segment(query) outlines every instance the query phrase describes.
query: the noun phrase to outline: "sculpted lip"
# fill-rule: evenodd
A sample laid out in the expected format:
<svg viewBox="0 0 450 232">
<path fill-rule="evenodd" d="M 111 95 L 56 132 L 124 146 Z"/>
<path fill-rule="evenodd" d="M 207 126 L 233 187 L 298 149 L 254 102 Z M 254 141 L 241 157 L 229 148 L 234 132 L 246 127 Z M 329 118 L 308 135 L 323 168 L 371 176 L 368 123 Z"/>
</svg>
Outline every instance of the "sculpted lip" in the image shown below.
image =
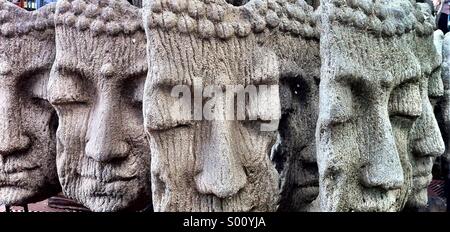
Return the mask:
<svg viewBox="0 0 450 232">
<path fill-rule="evenodd" d="M 93 192 L 89 195 L 96 197 L 104 197 L 109 198 L 113 197 L 114 198 L 119 198 L 124 196 L 115 192 L 114 193 L 103 191 L 96 191 L 94 192 Z"/>
<path fill-rule="evenodd" d="M 39 169 L 40 166 L 34 166 L 30 167 L 17 167 L 11 168 L 7 170 L 1 170 L 0 173 L 0 187 L 24 187 L 25 184 L 23 182 L 24 179 L 28 179 L 32 172 L 38 169 Z"/>
<path fill-rule="evenodd" d="M 127 194 L 122 193 L 122 189 L 128 185 L 134 180 L 137 179 L 137 176 L 124 177 L 122 176 L 116 176 L 106 179 L 97 177 L 93 175 L 89 174 L 79 174 L 79 178 L 88 182 L 90 187 L 87 192 L 88 196 L 103 198 L 121 198 Z"/>
<path fill-rule="evenodd" d="M 0 177 L 2 174 L 11 175 L 23 173 L 30 172 L 35 170 L 39 168 L 38 164 L 37 166 L 36 164 L 35 166 L 21 167 L 3 168 L 4 169 L 0 170 Z"/>
<path fill-rule="evenodd" d="M 136 175 L 128 176 L 113 176 L 107 179 L 103 178 L 90 174 L 79 174 L 78 172 L 78 175 L 82 178 L 87 179 L 98 182 L 102 183 L 106 183 L 123 182 L 128 182 L 133 180 L 137 178 L 137 176 Z"/>
<path fill-rule="evenodd" d="M 424 157 L 420 157 L 416 155 L 414 160 L 416 164 L 416 166 L 413 172 L 413 188 L 416 190 L 420 190 L 428 187 L 428 186 L 431 182 L 432 178 L 432 174 L 431 172 L 433 165 L 433 160 L 432 158 L 428 156 Z"/>
</svg>

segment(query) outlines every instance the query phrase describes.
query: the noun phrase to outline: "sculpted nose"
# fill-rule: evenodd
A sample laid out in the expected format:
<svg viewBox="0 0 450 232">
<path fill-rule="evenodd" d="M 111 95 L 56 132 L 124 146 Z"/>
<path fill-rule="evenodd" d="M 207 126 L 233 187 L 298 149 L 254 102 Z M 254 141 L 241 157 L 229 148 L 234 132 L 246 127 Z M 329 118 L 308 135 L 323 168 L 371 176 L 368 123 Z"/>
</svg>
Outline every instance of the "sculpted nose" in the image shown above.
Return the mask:
<svg viewBox="0 0 450 232">
<path fill-rule="evenodd" d="M 10 90 L 0 88 L 0 96 L 3 98 L 0 102 L 0 155 L 6 156 L 9 155 L 22 152 L 28 148 L 29 148 L 31 141 L 29 137 L 23 134 L 21 126 L 21 117 L 20 106 L 18 101 L 18 97 L 11 94 Z"/>
<path fill-rule="evenodd" d="M 444 153 L 445 147 L 439 127 L 435 117 L 433 111 L 431 104 L 428 100 L 424 102 L 423 110 L 423 114 L 417 120 L 412 130 L 411 137 L 413 153 L 419 156 L 427 156 L 436 157 Z"/>
<path fill-rule="evenodd" d="M 87 156 L 93 159 L 98 162 L 112 162 L 115 160 L 121 160 L 127 157 L 129 152 L 129 143 L 122 141 L 115 142 L 107 136 L 103 135 L 94 135 L 93 139 L 91 139 L 87 142 L 85 152 Z"/>
<path fill-rule="evenodd" d="M 5 156 L 16 154 L 26 151 L 29 147 L 31 143 L 31 141 L 29 137 L 20 133 L 20 131 L 17 126 L 13 126 L 11 122 L 6 123 L 2 122 L 0 128 L 1 132 L 0 139 L 0 155 Z"/>
<path fill-rule="evenodd" d="M 203 144 L 200 164 L 199 173 L 195 178 L 196 187 L 199 192 L 203 194 L 213 194 L 220 198 L 225 198 L 233 196 L 246 186 L 247 182 L 247 176 L 239 159 L 232 146 L 232 134 L 230 133 L 227 125 L 223 125 L 227 121 L 222 121 L 220 122 L 212 122 L 213 127 L 207 143 Z"/>
<path fill-rule="evenodd" d="M 95 109 L 91 117 L 87 135 L 87 141 L 85 150 L 85 154 L 89 157 L 99 162 L 111 162 L 115 160 L 120 160 L 126 158 L 128 155 L 130 150 L 130 146 L 128 142 L 124 141 L 121 129 L 121 124 L 120 111 L 115 109 L 115 108 L 111 101 L 101 101 Z"/>
<path fill-rule="evenodd" d="M 367 132 L 371 139 L 369 140 L 366 166 L 362 169 L 362 181 L 363 185 L 370 188 L 375 187 L 389 190 L 401 188 L 404 182 L 404 178 L 403 169 L 393 134 L 388 115 L 383 115 L 382 111 L 376 110 L 379 112 L 378 115 L 371 116 L 371 121 L 367 128 Z"/>
</svg>

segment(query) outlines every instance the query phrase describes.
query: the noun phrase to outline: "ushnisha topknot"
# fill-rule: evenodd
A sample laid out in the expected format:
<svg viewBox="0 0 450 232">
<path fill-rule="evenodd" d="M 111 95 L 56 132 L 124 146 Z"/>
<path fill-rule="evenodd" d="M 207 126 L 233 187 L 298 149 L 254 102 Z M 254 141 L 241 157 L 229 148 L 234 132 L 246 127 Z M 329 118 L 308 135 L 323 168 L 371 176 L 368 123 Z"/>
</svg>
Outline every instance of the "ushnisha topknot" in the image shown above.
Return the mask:
<svg viewBox="0 0 450 232">
<path fill-rule="evenodd" d="M 56 11 L 55 23 L 57 26 L 64 25 L 70 27 L 76 28 L 81 31 L 91 30 L 95 34 L 105 34 L 114 36 L 121 33 L 128 34 L 132 34 L 138 31 L 144 31 L 141 25 L 142 18 L 140 9 L 123 0 L 61 0 L 57 2 Z"/>
<path fill-rule="evenodd" d="M 349 26 L 350 25 L 358 29 L 365 30 L 377 36 L 389 37 L 398 36 L 412 32 L 416 32 L 420 36 L 432 34 L 434 30 L 434 26 L 432 22 L 426 21 L 420 9 L 416 6 L 415 1 L 378 0 L 331 0 L 332 9 L 328 17 L 329 17 L 330 22 L 335 22 Z"/>
<path fill-rule="evenodd" d="M 241 6 L 235 6 L 223 0 L 153 0 L 149 1 L 144 1 L 144 20 L 146 25 L 150 28 L 161 28 L 167 30 L 177 30 L 183 33 L 197 35 L 204 39 L 213 38 L 228 39 L 234 37 L 245 37 L 252 33 L 260 33 L 272 30 L 279 30 L 283 32 L 292 34 L 294 36 L 308 38 L 319 38 L 319 33 L 316 24 L 316 19 L 313 7 L 302 1 L 290 0 L 252 0 Z"/>
<path fill-rule="evenodd" d="M 27 11 L 5 0 L 0 0 L 0 37 L 8 37 L 6 38 L 24 36 L 35 31 L 40 35 L 35 37 L 38 39 L 46 39 L 50 36 L 54 36 L 54 22 L 53 20 L 54 16 L 55 4 L 49 4 L 35 11 Z"/>
</svg>

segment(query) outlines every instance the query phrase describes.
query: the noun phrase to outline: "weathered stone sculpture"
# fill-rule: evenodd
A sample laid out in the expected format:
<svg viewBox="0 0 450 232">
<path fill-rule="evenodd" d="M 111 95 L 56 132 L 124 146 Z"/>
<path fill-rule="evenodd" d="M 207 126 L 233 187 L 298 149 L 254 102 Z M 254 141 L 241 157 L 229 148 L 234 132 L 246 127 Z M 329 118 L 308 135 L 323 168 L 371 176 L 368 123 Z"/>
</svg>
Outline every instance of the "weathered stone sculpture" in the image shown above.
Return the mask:
<svg viewBox="0 0 450 232">
<path fill-rule="evenodd" d="M 57 121 L 56 113 L 48 102 L 46 88 L 51 66 L 55 57 L 54 28 L 53 23 L 54 5 L 50 5 L 34 12 L 28 12 L 4 0 L 0 0 L 0 132 L 0 205 L 20 205 L 38 201 L 57 193 L 60 188 L 57 177 L 55 160 L 56 156 L 56 148 L 55 137 Z"/>
<path fill-rule="evenodd" d="M 443 53 L 442 76 L 444 84 L 444 94 L 440 105 L 442 113 L 441 117 L 439 122 L 441 126 L 441 132 L 443 135 L 444 141 L 446 148 L 445 152 L 442 158 L 443 163 L 443 167 L 445 178 L 445 190 L 449 191 L 450 187 L 450 33 L 446 33 L 444 38 L 443 47 Z M 450 207 L 450 201 L 447 197 L 447 212 Z"/>
<path fill-rule="evenodd" d="M 415 42 L 410 44 L 415 45 L 415 53 L 419 58 L 421 66 L 421 72 L 420 85 L 422 100 L 422 114 L 415 122 L 410 135 L 410 160 L 413 171 L 412 187 L 410 195 L 406 205 L 407 208 L 418 208 L 426 206 L 428 201 L 428 197 L 427 188 L 432 179 L 432 168 L 436 157 L 442 155 L 445 149 L 443 140 L 435 117 L 430 99 L 435 99 L 443 96 L 443 86 L 440 69 L 442 61 L 442 57 L 435 45 L 433 37 L 433 31 L 427 31 L 427 33 L 421 34 L 417 34 Z M 428 5 L 424 5 L 418 4 L 418 8 L 422 10 L 425 21 L 434 24 L 434 18 L 429 10 Z M 437 38 L 443 35 L 436 34 Z M 440 41 L 436 41 L 438 45 Z"/>
<path fill-rule="evenodd" d="M 439 120 L 441 127 L 441 132 L 442 132 L 446 148 L 444 156 L 446 160 L 447 158 L 447 163 L 450 163 L 450 104 L 450 35 L 448 32 L 444 37 L 442 55 L 443 55 L 442 72 L 442 78 L 444 85 L 444 93 L 442 98 L 439 104 L 441 114 L 439 114 Z"/>
<path fill-rule="evenodd" d="M 289 18 L 280 10 L 281 6 L 276 2 L 257 1 L 228 3 L 224 0 L 210 1 L 197 0 L 187 1 L 182 0 L 166 1 L 144 1 L 144 18 L 148 42 L 148 56 L 150 68 L 144 91 L 144 109 L 145 127 L 149 137 L 152 154 L 152 186 L 154 207 L 155 211 L 275 211 L 278 198 L 278 175 L 269 158 L 272 146 L 276 139 L 276 125 L 273 131 L 261 131 L 261 126 L 269 120 L 278 120 L 281 114 L 278 90 L 279 76 L 279 59 L 276 53 L 264 46 L 259 46 L 258 41 L 264 41 L 266 32 L 271 28 L 278 28 L 281 21 L 288 32 L 300 33 L 300 27 L 289 27 L 297 21 Z M 222 102 L 229 103 L 234 101 L 234 94 L 225 101 L 218 92 L 230 85 L 244 88 L 263 85 L 276 85 L 276 91 L 259 92 L 257 99 L 261 104 L 249 104 L 245 106 L 245 120 L 237 120 L 233 111 L 223 106 Z M 211 99 L 211 86 L 215 87 L 213 112 L 217 117 L 211 118 L 201 113 L 211 105 L 211 101 L 203 102 L 202 98 Z M 220 119 L 223 112 L 234 119 Z M 184 110 L 174 110 L 177 105 Z M 182 97 L 177 90 L 182 90 Z"/>
<path fill-rule="evenodd" d="M 282 116 L 279 129 L 280 135 L 280 144 L 274 154 L 274 159 L 281 174 L 281 195 L 279 211 L 310 211 L 319 209 L 312 209 L 311 202 L 316 199 L 319 193 L 318 173 L 316 156 L 315 135 L 316 124 L 318 116 L 320 68 L 319 33 L 316 24 L 317 18 L 312 6 L 308 5 L 303 1 L 295 1 L 291 3 L 286 0 L 282 9 L 286 11 L 286 15 L 293 17 L 302 15 L 305 23 L 300 25 L 301 29 L 308 33 L 292 34 L 279 32 L 272 35 L 266 45 L 271 47 L 280 58 L 280 95 L 282 104 Z"/>
<path fill-rule="evenodd" d="M 143 209 L 150 201 L 150 154 L 143 127 L 142 106 L 143 87 L 147 73 L 146 46 L 145 34 L 140 22 L 141 18 L 139 9 L 122 0 L 97 1 L 93 0 L 62 0 L 57 3 L 55 20 L 57 52 L 48 87 L 51 103 L 56 108 L 59 118 L 59 126 L 57 134 L 57 165 L 60 182 L 66 195 L 82 203 L 93 211 L 108 211 Z"/>
<path fill-rule="evenodd" d="M 409 135 L 415 119 L 422 115 L 422 101 L 419 83 L 421 68 L 419 61 L 410 45 L 414 41 L 415 35 L 428 35 L 433 29 L 433 25 L 424 19 L 421 12 L 416 9 L 414 1 L 404 0 L 382 1 L 322 0 L 320 5 L 322 18 L 321 51 L 322 61 L 320 95 L 320 113 L 317 127 L 318 149 L 317 155 L 320 178 L 320 206 L 323 211 L 400 211 L 405 204 L 412 182 L 412 170 L 408 155 Z"/>
</svg>

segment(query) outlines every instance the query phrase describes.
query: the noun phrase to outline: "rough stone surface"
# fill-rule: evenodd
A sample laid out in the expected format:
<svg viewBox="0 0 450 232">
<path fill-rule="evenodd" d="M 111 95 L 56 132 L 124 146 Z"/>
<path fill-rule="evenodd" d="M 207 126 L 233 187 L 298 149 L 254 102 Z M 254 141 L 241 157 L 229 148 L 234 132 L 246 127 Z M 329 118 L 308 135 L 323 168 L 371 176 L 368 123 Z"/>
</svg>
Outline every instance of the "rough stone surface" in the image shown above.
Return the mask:
<svg viewBox="0 0 450 232">
<path fill-rule="evenodd" d="M 57 165 L 58 173 L 65 195 L 78 201 L 94 211 L 112 211 L 142 209 L 151 201 L 150 181 L 150 153 L 143 126 L 142 107 L 143 88 L 147 73 L 146 44 L 145 34 L 140 25 L 140 10 L 123 0 L 98 1 L 90 0 L 60 0 L 56 7 L 56 59 L 53 66 L 48 87 L 51 104 L 55 107 L 59 117 L 59 126 L 57 134 Z"/>
<path fill-rule="evenodd" d="M 450 115 L 450 34 L 447 33 L 444 38 L 443 45 L 442 53 L 443 57 L 442 70 L 442 78 L 444 85 L 444 93 L 442 98 L 438 105 L 440 109 L 440 114 L 437 115 L 439 120 L 440 125 L 446 147 L 446 150 L 444 155 L 448 161 L 450 161 L 449 157 L 450 157 Z"/>
<path fill-rule="evenodd" d="M 56 146 L 55 137 L 57 122 L 56 114 L 47 100 L 46 84 L 47 84 L 51 66 L 55 57 L 54 28 L 51 23 L 55 5 L 50 5 L 33 12 L 28 12 L 4 0 L 0 0 L 0 132 L 0 205 L 19 205 L 31 203 L 42 200 L 58 192 L 60 188 L 58 181 L 55 162 L 56 154 Z"/>
<path fill-rule="evenodd" d="M 432 168 L 436 157 L 443 155 L 445 147 L 434 112 L 431 100 L 437 103 L 442 96 L 444 91 L 441 75 L 442 51 L 442 45 L 443 35 L 441 31 L 438 32 L 416 37 L 415 42 L 410 44 L 415 46 L 415 53 L 418 57 L 421 65 L 421 72 L 420 85 L 422 100 L 422 114 L 415 122 L 410 135 L 410 160 L 413 171 L 412 187 L 410 195 L 406 205 L 407 208 L 417 208 L 426 207 L 428 200 L 428 193 L 427 189 L 432 179 Z M 435 19 L 432 16 L 427 4 L 422 3 L 417 5 L 424 14 L 425 20 L 432 23 Z"/>
<path fill-rule="evenodd" d="M 222 0 L 214 1 L 173 1 L 144 1 L 144 20 L 148 41 L 148 56 L 150 68 L 144 92 L 144 123 L 149 137 L 152 154 L 152 186 L 154 207 L 155 211 L 275 211 L 279 194 L 277 172 L 269 157 L 277 136 L 276 131 L 266 132 L 259 130 L 263 121 L 211 120 L 200 120 L 184 119 L 168 109 L 177 104 L 188 106 L 186 113 L 191 114 L 190 104 L 170 95 L 173 87 L 180 84 L 187 85 L 189 89 L 216 85 L 222 88 L 226 85 L 240 85 L 244 86 L 265 84 L 278 86 L 280 73 L 280 58 L 275 51 L 266 46 L 259 44 L 267 40 L 266 35 L 279 30 L 280 18 L 276 12 L 280 12 L 281 17 L 289 25 L 296 20 L 289 20 L 280 5 L 280 1 L 251 1 L 247 4 L 237 7 Z M 257 96 L 260 100 L 265 99 L 263 104 L 257 106 L 247 105 L 247 112 L 259 112 L 258 119 L 267 114 L 275 120 L 281 115 L 280 97 L 277 91 Z M 217 113 L 224 110 L 221 105 L 216 104 Z M 270 17 L 273 21 L 264 20 Z"/>
<path fill-rule="evenodd" d="M 320 193 L 320 206 L 322 211 L 398 211 L 403 208 L 411 189 L 413 174 L 408 152 L 410 132 L 416 119 L 422 115 L 422 100 L 420 88 L 422 69 L 419 59 L 415 54 L 416 50 L 411 45 L 417 37 L 431 35 L 433 27 L 413 1 L 406 0 L 380 1 L 363 1 L 323 0 L 320 7 L 322 11 L 321 55 L 322 59 L 320 94 L 320 110 L 317 128 L 317 138 Z"/>
<path fill-rule="evenodd" d="M 279 129 L 280 137 L 279 145 L 275 151 L 273 158 L 281 175 L 281 195 L 278 211 L 305 211 L 318 210 L 312 208 L 311 202 L 317 198 L 319 189 L 318 182 L 319 176 L 317 166 L 315 140 L 315 129 L 318 115 L 320 72 L 320 61 L 319 38 L 306 38 L 302 36 L 292 36 L 288 34 L 279 32 L 273 34 L 265 44 L 276 52 L 280 60 L 280 95 L 282 104 L 282 116 Z M 317 17 L 312 6 L 303 8 L 303 1 L 298 1 L 293 6 L 304 14 L 305 18 L 317 25 Z"/>
</svg>

